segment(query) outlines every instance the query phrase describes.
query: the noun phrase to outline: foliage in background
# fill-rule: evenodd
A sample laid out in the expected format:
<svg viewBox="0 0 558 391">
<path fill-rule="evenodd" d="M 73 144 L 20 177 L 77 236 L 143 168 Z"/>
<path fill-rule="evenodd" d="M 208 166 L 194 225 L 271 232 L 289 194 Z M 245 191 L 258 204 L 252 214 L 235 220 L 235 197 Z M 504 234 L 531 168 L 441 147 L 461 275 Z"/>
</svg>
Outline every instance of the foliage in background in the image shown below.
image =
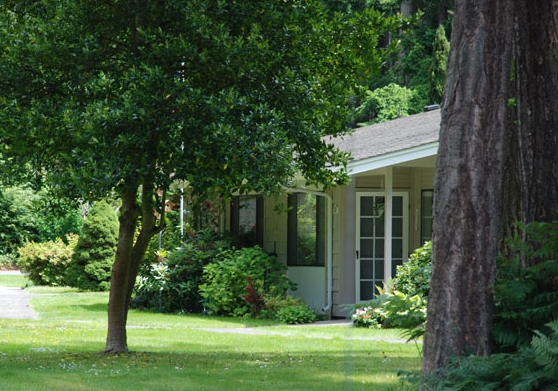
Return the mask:
<svg viewBox="0 0 558 391">
<path fill-rule="evenodd" d="M 226 250 L 220 255 L 221 259 L 205 266 L 203 274 L 202 283 L 199 287 L 201 295 L 206 302 L 206 308 L 213 313 L 221 315 L 243 316 L 252 313 L 254 308 L 244 297 L 247 293 L 247 286 L 253 287 L 258 294 L 264 296 L 277 296 L 284 297 L 289 289 L 293 289 L 293 284 L 286 276 L 286 267 L 278 262 L 275 258 L 256 245 L 252 248 L 245 248 L 238 250 Z"/>
<path fill-rule="evenodd" d="M 445 85 L 447 65 L 450 47 L 450 44 L 446 36 L 444 27 L 441 25 L 437 28 L 432 50 L 433 51 L 429 69 L 429 95 L 428 97 L 430 104 L 441 103 L 442 98 Z"/>
<path fill-rule="evenodd" d="M 412 113 L 411 104 L 414 92 L 408 88 L 400 86 L 394 83 L 385 86 L 371 91 L 367 91 L 363 102 L 357 110 L 356 121 L 364 124 L 384 122 L 404 116 L 407 116 Z"/>
<path fill-rule="evenodd" d="M 20 186 L 4 187 L 0 193 L 0 232 L 0 255 L 8 255 L 7 260 L 17 257 L 17 248 L 24 244 L 26 240 L 36 242 L 43 242 L 60 238 L 65 239 L 67 234 L 71 233 L 80 234 L 83 220 L 77 206 L 52 198 L 46 190 L 37 190 L 28 184 Z"/>
<path fill-rule="evenodd" d="M 397 266 L 395 279 L 393 283 L 395 289 L 410 296 L 419 295 L 423 297 L 427 297 L 429 293 L 432 257 L 432 241 L 427 241 L 423 246 L 418 248 L 409 255 L 409 260 L 401 265 Z"/>
<path fill-rule="evenodd" d="M 558 222 L 548 223 L 535 222 L 526 225 L 518 224 L 518 231 L 515 236 L 508 240 L 508 246 L 511 251 L 508 256 L 501 256 L 498 261 L 497 276 L 494 287 L 495 301 L 495 310 L 493 332 L 498 351 L 516 351 L 518 348 L 528 346 L 537 329 L 540 332 L 547 332 L 545 325 L 555 319 L 558 312 Z"/>
<path fill-rule="evenodd" d="M 554 390 L 558 389 L 557 385 L 558 373 L 558 320 L 545 325 L 549 331 L 548 335 L 536 332 L 529 345 L 521 348 L 515 353 L 503 353 L 486 356 L 471 356 L 463 358 L 454 358 L 451 364 L 446 368 L 439 371 L 436 376 L 424 378 L 424 389 L 435 391 L 458 391 L 479 390 L 502 391 L 525 391 Z"/>
<path fill-rule="evenodd" d="M 72 260 L 68 268 L 66 281 L 69 286 L 76 287 L 82 290 L 105 291 L 110 289 L 111 272 L 114 261 L 119 227 L 117 214 L 107 201 L 101 200 L 93 205 L 82 227 L 82 235 L 80 236 L 73 253 Z"/>
<path fill-rule="evenodd" d="M 209 229 L 203 229 L 194 233 L 190 232 L 180 247 L 174 247 L 170 250 L 152 250 L 147 254 L 146 261 L 137 278 L 134 290 L 132 304 L 134 308 L 146 309 L 161 312 L 200 313 L 203 311 L 203 300 L 199 292 L 204 266 L 221 258 L 221 253 L 230 247 L 231 242 L 228 237 L 220 235 Z"/>
<path fill-rule="evenodd" d="M 29 279 L 36 285 L 41 285 L 62 286 L 66 285 L 66 270 L 71 262 L 74 247 L 78 239 L 78 235 L 70 235 L 66 238 L 67 244 L 60 238 L 53 241 L 49 241 L 41 243 L 27 242 L 18 249 L 19 257 L 17 264 L 21 271 L 28 274 Z"/>
</svg>

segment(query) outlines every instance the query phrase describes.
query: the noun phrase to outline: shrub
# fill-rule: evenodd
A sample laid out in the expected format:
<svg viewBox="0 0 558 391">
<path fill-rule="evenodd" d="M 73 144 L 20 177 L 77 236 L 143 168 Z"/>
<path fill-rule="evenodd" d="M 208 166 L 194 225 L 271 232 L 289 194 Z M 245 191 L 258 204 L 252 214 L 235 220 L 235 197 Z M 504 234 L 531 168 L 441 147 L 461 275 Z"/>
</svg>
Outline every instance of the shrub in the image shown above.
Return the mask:
<svg viewBox="0 0 558 391">
<path fill-rule="evenodd" d="M 424 334 L 426 318 L 427 300 L 431 270 L 431 252 L 432 246 L 431 242 L 426 242 L 423 246 L 415 250 L 410 256 L 407 262 L 397 267 L 396 276 L 391 285 L 379 290 L 381 294 L 369 302 L 355 306 L 352 318 L 355 327 L 364 327 L 401 328 L 405 330 L 404 334 L 410 339 L 416 339 Z"/>
<path fill-rule="evenodd" d="M 410 296 L 397 291 L 383 293 L 372 300 L 366 303 L 364 307 L 358 308 L 352 316 L 354 326 L 359 327 L 366 327 L 399 328 L 407 330 L 404 334 L 411 339 L 416 339 L 424 333 L 424 325 L 426 321 L 426 311 L 427 305 L 426 300 L 419 295 Z"/>
<path fill-rule="evenodd" d="M 411 109 L 411 103 L 413 99 L 414 92 L 406 87 L 402 87 L 394 83 L 387 85 L 387 86 L 366 92 L 366 96 L 361 106 L 357 108 L 356 117 L 356 121 L 364 123 L 377 123 L 392 120 L 402 116 L 408 116 Z"/>
<path fill-rule="evenodd" d="M 431 273 L 432 257 L 432 242 L 428 241 L 421 247 L 416 249 L 409 257 L 408 261 L 401 265 L 397 266 L 394 284 L 396 290 L 410 296 L 419 295 L 423 297 L 427 297 L 429 293 L 429 285 Z"/>
<path fill-rule="evenodd" d="M 213 261 L 220 259 L 220 254 L 230 247 L 230 241 L 210 230 L 205 229 L 189 235 L 186 242 L 180 247 L 168 252 L 164 250 L 154 251 L 146 257 L 151 259 L 141 269 L 134 289 L 132 303 L 132 308 L 146 309 L 169 313 L 170 312 L 201 313 L 203 309 L 203 300 L 199 292 L 204 266 Z"/>
<path fill-rule="evenodd" d="M 6 254 L 0 254 L 0 270 L 12 270 L 17 269 L 17 261 L 18 259 L 16 254 L 12 253 L 8 253 Z"/>
<path fill-rule="evenodd" d="M 247 283 L 247 277 L 250 277 L 252 286 L 256 287 L 260 295 L 283 296 L 293 285 L 285 274 L 286 267 L 276 261 L 276 259 L 257 246 L 252 248 L 245 248 L 238 250 L 227 250 L 222 254 L 223 259 L 205 266 L 202 279 L 203 283 L 199 286 L 201 295 L 206 302 L 207 309 L 217 314 L 223 315 L 242 316 L 252 313 L 252 306 L 245 299 Z"/>
<path fill-rule="evenodd" d="M 534 330 L 541 332 L 548 332 L 546 324 L 553 320 L 558 312 L 558 262 L 555 257 L 558 253 L 558 223 L 540 223 L 536 222 L 525 225 L 518 225 L 519 233 L 508 241 L 508 245 L 511 251 L 507 257 L 502 256 L 498 260 L 497 276 L 494 287 L 495 303 L 495 310 L 493 330 L 493 335 L 499 351 L 509 352 L 528 345 L 535 334 Z M 533 266 L 521 266 L 533 264 Z"/>
<path fill-rule="evenodd" d="M 316 320 L 316 316 L 314 312 L 309 309 L 307 305 L 303 303 L 299 303 L 298 305 L 293 305 L 282 308 L 278 311 L 276 315 L 276 319 L 283 323 L 290 324 L 298 324 L 311 323 Z"/>
<path fill-rule="evenodd" d="M 36 285 L 46 285 L 59 286 L 66 285 L 65 277 L 67 268 L 71 261 L 74 247 L 78 239 L 77 235 L 67 235 L 67 244 L 60 238 L 55 240 L 42 243 L 28 242 L 18 249 L 19 257 L 17 264 L 22 271 L 28 274 L 29 279 Z"/>
<path fill-rule="evenodd" d="M 316 315 L 314 311 L 310 309 L 300 298 L 295 298 L 288 295 L 263 295 L 264 304 L 259 315 L 260 318 L 281 321 L 279 322 L 290 324 L 296 324 L 311 323 L 316 321 Z"/>
<path fill-rule="evenodd" d="M 433 390 L 452 390 L 456 391 L 479 390 L 507 391 L 512 390 L 534 391 L 543 390 L 557 390 L 556 379 L 558 379 L 558 320 L 546 325 L 550 331 L 549 336 L 536 332 L 529 346 L 524 347 L 515 353 L 502 353 L 489 356 L 471 356 L 464 358 L 454 358 L 450 366 L 441 370 L 434 376 L 424 379 L 424 389 Z"/>
<path fill-rule="evenodd" d="M 76 287 L 82 290 L 103 291 L 109 290 L 110 286 L 111 273 L 112 265 L 114 261 L 117 239 L 119 223 L 116 213 L 113 209 L 105 200 L 95 203 L 83 225 L 82 234 L 79 239 L 75 248 L 71 263 L 67 271 L 67 281 L 68 285 Z"/>
</svg>

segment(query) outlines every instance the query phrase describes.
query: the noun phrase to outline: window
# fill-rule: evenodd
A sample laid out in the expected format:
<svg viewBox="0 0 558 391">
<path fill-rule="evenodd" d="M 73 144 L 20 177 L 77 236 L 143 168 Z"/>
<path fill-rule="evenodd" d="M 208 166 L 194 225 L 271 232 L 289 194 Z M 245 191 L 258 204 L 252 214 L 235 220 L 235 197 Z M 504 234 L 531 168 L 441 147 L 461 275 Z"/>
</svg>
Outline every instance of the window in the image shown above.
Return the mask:
<svg viewBox="0 0 558 391">
<path fill-rule="evenodd" d="M 234 197 L 231 203 L 231 231 L 234 236 L 235 245 L 237 248 L 252 247 L 256 245 L 263 246 L 263 196 L 249 195 L 251 196 L 238 196 Z"/>
<path fill-rule="evenodd" d="M 287 260 L 288 266 L 325 266 L 326 238 L 326 206 L 325 197 L 304 193 L 295 193 L 288 196 L 288 202 L 289 210 L 288 214 L 287 255 Z"/>
<path fill-rule="evenodd" d="M 433 194 L 433 190 L 423 190 L 421 193 L 421 245 L 428 241 L 432 240 L 432 212 Z"/>
</svg>

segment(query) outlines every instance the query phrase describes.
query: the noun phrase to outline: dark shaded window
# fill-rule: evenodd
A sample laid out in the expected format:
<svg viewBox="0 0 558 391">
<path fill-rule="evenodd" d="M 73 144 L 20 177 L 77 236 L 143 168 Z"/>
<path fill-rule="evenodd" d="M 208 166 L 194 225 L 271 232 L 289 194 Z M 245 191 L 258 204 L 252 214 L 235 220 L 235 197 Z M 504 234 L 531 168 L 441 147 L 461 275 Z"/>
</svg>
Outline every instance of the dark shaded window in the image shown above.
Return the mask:
<svg viewBox="0 0 558 391">
<path fill-rule="evenodd" d="M 326 238 L 326 202 L 325 197 L 304 193 L 293 193 L 288 196 L 288 202 L 289 210 L 288 214 L 287 255 L 287 260 L 288 266 L 325 266 Z"/>
<path fill-rule="evenodd" d="M 250 247 L 257 245 L 263 247 L 263 196 L 255 195 L 250 195 L 246 196 L 239 196 L 233 197 L 231 204 L 231 215 L 230 219 L 231 227 L 231 231 L 234 237 L 234 243 L 237 248 Z"/>
<path fill-rule="evenodd" d="M 432 217 L 433 195 L 433 190 L 423 190 L 421 193 L 421 245 L 428 241 L 432 240 Z"/>
</svg>

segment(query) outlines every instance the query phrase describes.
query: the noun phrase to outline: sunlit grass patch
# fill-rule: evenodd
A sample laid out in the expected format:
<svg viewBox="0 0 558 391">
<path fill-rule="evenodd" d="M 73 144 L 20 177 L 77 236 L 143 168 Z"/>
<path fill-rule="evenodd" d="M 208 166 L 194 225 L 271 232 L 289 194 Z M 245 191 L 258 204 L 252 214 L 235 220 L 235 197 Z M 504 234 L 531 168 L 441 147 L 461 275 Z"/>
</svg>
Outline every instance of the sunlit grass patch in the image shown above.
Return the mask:
<svg viewBox="0 0 558 391">
<path fill-rule="evenodd" d="M 169 315 L 131 311 L 129 315 L 128 341 L 132 353 L 125 355 L 106 355 L 102 353 L 106 334 L 106 317 L 107 293 L 79 292 L 65 288 L 29 288 L 32 294 L 31 304 L 40 315 L 39 320 L 0 319 L 0 377 L 3 390 L 150 390 L 279 390 L 412 390 L 410 386 L 401 385 L 397 370 L 420 370 L 420 360 L 414 345 L 402 343 L 398 330 L 369 330 L 354 328 L 349 324 L 338 326 L 287 326 L 258 320 L 208 317 L 197 315 Z"/>
</svg>

